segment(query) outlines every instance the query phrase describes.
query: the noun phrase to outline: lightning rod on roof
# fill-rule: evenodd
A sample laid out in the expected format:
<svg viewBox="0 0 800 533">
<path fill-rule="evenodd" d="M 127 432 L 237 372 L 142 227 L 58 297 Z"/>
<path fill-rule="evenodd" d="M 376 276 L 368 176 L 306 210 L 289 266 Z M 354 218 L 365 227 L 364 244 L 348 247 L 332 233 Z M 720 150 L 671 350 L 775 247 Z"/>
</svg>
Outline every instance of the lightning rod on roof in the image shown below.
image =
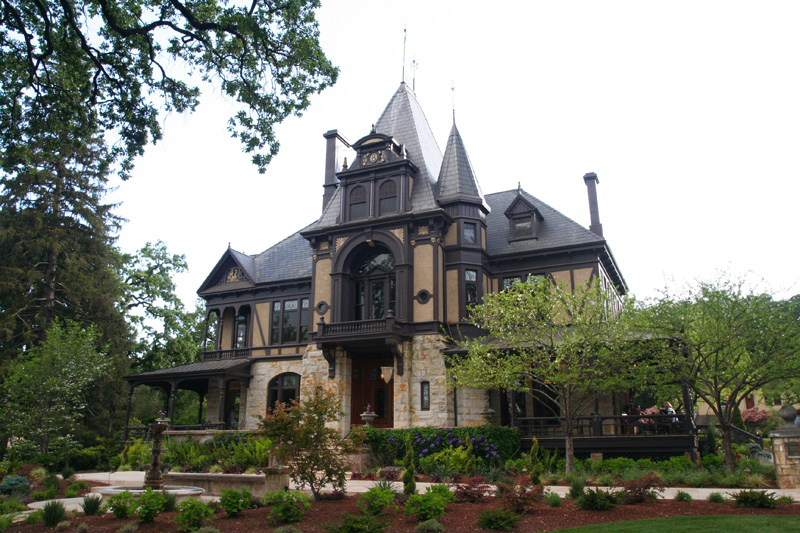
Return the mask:
<svg viewBox="0 0 800 533">
<path fill-rule="evenodd" d="M 452 102 L 452 106 L 453 120 L 455 123 L 455 98 L 454 94 L 455 89 L 454 85 L 454 81 L 451 81 Z"/>
<path fill-rule="evenodd" d="M 416 61 L 414 57 L 412 60 L 412 91 L 416 92 L 415 91 L 415 87 L 416 71 L 418 67 L 418 63 Z"/>
<path fill-rule="evenodd" d="M 404 27 L 404 34 L 403 51 L 403 55 L 402 76 L 402 82 L 405 83 L 405 62 L 406 42 L 407 30 L 405 24 Z"/>
</svg>

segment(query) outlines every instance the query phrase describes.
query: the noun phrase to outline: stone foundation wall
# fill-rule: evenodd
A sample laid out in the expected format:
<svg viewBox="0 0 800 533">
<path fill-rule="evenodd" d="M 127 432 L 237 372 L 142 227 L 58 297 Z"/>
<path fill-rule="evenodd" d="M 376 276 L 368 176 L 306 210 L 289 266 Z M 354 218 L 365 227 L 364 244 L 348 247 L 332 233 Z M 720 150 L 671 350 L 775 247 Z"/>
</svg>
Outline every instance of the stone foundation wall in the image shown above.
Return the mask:
<svg viewBox="0 0 800 533">
<path fill-rule="evenodd" d="M 800 437 L 797 436 L 785 437 L 776 436 L 774 431 L 771 435 L 773 450 L 773 461 L 775 468 L 776 478 L 779 488 L 784 489 L 792 489 L 800 487 L 800 457 L 790 456 L 789 449 L 789 443 L 800 448 Z M 795 454 L 797 450 L 793 450 Z"/>
<path fill-rule="evenodd" d="M 455 421 L 453 406 L 452 390 L 448 386 L 444 357 L 440 352 L 445 347 L 443 335 L 438 334 L 416 336 L 412 339 L 406 353 L 404 386 L 398 395 L 398 383 L 395 381 L 395 427 L 403 428 L 414 427 L 446 427 L 453 426 Z M 426 381 L 430 383 L 430 410 L 421 410 L 421 383 Z M 407 416 L 398 419 L 398 414 Z"/>
</svg>

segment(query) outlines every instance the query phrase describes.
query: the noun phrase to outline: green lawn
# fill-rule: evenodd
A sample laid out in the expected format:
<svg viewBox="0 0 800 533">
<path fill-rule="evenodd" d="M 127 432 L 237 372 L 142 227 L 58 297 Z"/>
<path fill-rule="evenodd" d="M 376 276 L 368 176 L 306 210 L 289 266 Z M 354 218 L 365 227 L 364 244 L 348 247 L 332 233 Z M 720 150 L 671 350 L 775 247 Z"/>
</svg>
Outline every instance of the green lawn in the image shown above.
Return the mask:
<svg viewBox="0 0 800 533">
<path fill-rule="evenodd" d="M 800 518 L 791 516 L 701 516 L 697 517 L 678 517 L 619 522 L 559 530 L 563 532 L 586 533 L 605 532 L 624 533 L 647 532 L 657 531 L 673 533 L 679 532 L 696 533 L 703 532 L 748 533 L 757 532 L 761 533 L 776 532 L 800 532 Z"/>
</svg>

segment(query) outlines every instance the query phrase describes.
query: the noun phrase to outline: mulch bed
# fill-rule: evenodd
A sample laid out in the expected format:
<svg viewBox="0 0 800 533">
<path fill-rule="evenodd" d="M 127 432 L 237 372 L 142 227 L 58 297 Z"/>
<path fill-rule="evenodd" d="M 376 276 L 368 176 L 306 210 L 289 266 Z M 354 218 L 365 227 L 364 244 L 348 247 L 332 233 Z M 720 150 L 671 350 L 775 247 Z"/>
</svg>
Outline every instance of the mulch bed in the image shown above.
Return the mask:
<svg viewBox="0 0 800 533">
<path fill-rule="evenodd" d="M 621 521 L 677 516 L 721 515 L 788 515 L 800 517 L 800 504 L 782 505 L 775 509 L 738 509 L 729 504 L 715 504 L 704 501 L 684 502 L 662 500 L 652 503 L 619 506 L 611 510 L 602 512 L 583 511 L 576 508 L 573 502 L 566 499 L 561 507 L 552 508 L 544 504 L 536 504 L 517 527 L 517 531 L 552 531 L 572 527 Z M 350 495 L 345 500 L 314 502 L 302 521 L 294 525 L 304 532 L 324 532 L 322 525 L 339 522 L 341 516 L 346 513 L 358 513 L 357 495 Z M 447 532 L 469 532 L 480 531 L 476 524 L 478 515 L 483 511 L 500 507 L 501 502 L 492 496 L 479 503 L 452 503 L 441 520 Z M 245 511 L 237 518 L 226 518 L 223 511 L 219 508 L 215 520 L 209 524 L 223 532 L 249 533 L 271 531 L 275 529 L 266 522 L 269 509 L 257 509 Z M 134 520 L 119 520 L 110 516 L 88 516 L 78 515 L 70 518 L 74 526 L 82 522 L 87 523 L 91 532 L 115 532 L 123 525 Z M 174 520 L 175 513 L 164 513 L 151 523 L 140 523 L 138 530 L 144 532 L 178 532 L 177 525 Z M 389 533 L 414 531 L 416 521 L 404 515 L 400 507 L 385 514 L 392 524 L 384 530 Z M 6 531 L 17 532 L 49 532 L 54 530 L 38 525 L 16 525 Z"/>
</svg>

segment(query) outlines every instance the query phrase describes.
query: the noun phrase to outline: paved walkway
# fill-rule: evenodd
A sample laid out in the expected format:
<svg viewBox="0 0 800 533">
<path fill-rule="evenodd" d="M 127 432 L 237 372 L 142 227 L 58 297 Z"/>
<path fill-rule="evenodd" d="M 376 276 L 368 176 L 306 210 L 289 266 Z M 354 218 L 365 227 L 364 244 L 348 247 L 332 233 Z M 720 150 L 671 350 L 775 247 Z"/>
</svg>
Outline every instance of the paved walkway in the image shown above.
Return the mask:
<svg viewBox="0 0 800 533">
<path fill-rule="evenodd" d="M 77 479 L 91 480 L 118 486 L 127 485 L 142 485 L 144 481 L 144 472 L 110 472 L 106 473 L 94 473 L 76 474 Z M 709 494 L 716 492 L 724 494 L 741 490 L 734 488 L 729 489 L 719 488 L 667 488 L 661 497 L 665 499 L 673 499 L 676 492 L 683 491 L 691 495 L 693 499 L 707 499 Z M 348 493 L 360 493 L 365 492 L 374 485 L 374 481 L 358 480 L 348 480 L 346 487 Z M 775 492 L 778 496 L 787 495 L 792 497 L 800 503 L 800 489 L 770 489 L 770 492 Z M 571 487 L 565 486 L 545 486 L 545 490 L 565 496 Z M 424 491 L 431 483 L 417 482 L 418 491 Z M 289 488 L 296 489 L 296 485 L 292 482 Z M 397 485 L 402 489 L 402 483 L 398 481 Z"/>
</svg>

